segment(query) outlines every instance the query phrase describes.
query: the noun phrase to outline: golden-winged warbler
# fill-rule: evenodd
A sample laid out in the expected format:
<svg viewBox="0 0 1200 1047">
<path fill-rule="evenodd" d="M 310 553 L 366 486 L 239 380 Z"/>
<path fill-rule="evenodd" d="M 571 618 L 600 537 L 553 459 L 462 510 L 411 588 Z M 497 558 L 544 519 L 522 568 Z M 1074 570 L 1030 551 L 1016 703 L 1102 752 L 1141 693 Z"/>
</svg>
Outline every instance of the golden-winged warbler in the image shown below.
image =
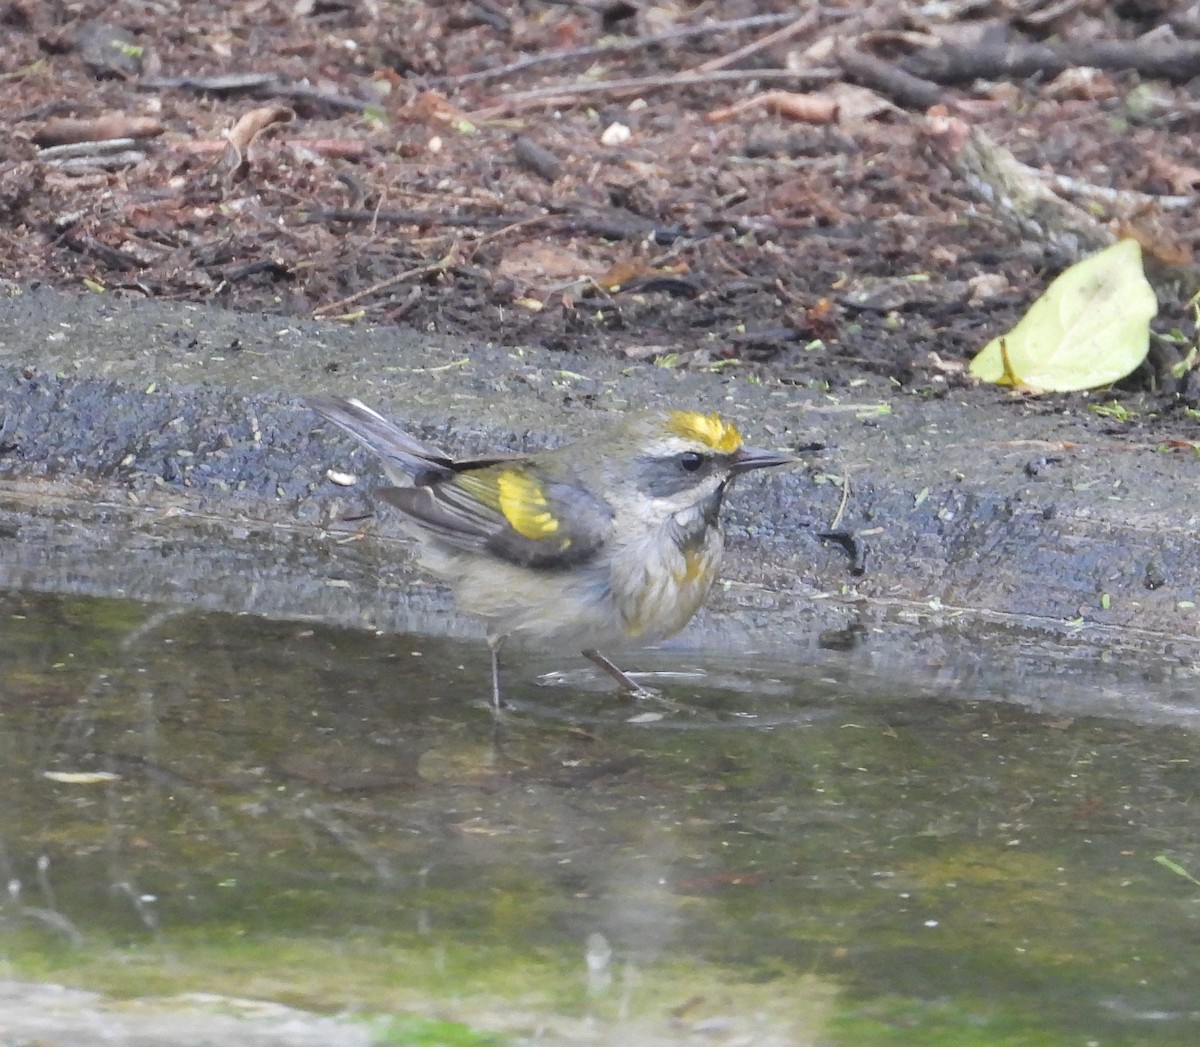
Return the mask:
<svg viewBox="0 0 1200 1047">
<path fill-rule="evenodd" d="M 526 454 L 500 453 L 456 459 L 431 448 L 356 399 L 321 397 L 302 400 L 310 409 L 339 426 L 380 457 L 393 486 L 375 491 L 378 497 L 401 512 L 405 529 L 418 540 L 422 564 L 452 585 L 458 607 L 484 620 L 492 657 L 492 702 L 501 706 L 498 651 L 506 636 L 579 643 L 583 654 L 636 694 L 639 686 L 597 650 L 605 644 L 633 637 L 650 643 L 678 632 L 703 604 L 716 577 L 725 544 L 719 509 L 732 480 L 743 472 L 797 462 L 791 454 L 745 446 L 737 427 L 714 414 L 669 409 L 637 414 L 565 447 Z"/>
</svg>

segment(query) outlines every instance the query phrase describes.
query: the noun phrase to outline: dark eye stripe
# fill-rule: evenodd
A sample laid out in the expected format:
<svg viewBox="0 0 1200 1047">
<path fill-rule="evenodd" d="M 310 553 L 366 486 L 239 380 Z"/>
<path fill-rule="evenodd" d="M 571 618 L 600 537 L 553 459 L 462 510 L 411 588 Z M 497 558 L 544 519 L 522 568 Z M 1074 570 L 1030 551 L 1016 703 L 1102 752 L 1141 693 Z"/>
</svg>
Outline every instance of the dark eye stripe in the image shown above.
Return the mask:
<svg viewBox="0 0 1200 1047">
<path fill-rule="evenodd" d="M 634 460 L 632 476 L 639 489 L 649 496 L 656 498 L 672 497 L 684 491 L 695 490 L 705 485 L 716 470 L 720 469 L 725 456 L 708 454 L 698 451 L 684 451 L 664 455 L 640 457 Z"/>
</svg>

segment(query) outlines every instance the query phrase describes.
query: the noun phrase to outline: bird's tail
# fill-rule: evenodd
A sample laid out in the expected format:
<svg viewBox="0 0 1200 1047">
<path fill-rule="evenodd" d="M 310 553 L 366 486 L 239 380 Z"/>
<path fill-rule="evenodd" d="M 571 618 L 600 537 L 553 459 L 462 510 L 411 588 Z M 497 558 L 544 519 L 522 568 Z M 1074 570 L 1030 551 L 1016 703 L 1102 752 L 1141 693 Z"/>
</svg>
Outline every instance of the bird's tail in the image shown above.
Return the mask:
<svg viewBox="0 0 1200 1047">
<path fill-rule="evenodd" d="M 381 458 L 389 478 L 402 485 L 429 481 L 453 473 L 452 460 L 439 451 L 423 444 L 410 434 L 358 400 L 336 397 L 305 397 L 300 400 L 308 408 L 340 427 Z"/>
</svg>

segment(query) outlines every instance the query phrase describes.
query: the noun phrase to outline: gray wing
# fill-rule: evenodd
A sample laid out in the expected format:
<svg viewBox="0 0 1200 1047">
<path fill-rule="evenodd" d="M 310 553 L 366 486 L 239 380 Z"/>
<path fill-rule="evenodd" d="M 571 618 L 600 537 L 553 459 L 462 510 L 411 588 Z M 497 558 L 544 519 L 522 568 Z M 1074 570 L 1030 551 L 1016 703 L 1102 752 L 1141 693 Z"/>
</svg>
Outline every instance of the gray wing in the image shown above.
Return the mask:
<svg viewBox="0 0 1200 1047">
<path fill-rule="evenodd" d="M 512 471 L 500 466 L 457 474 L 453 479 L 424 486 L 381 489 L 376 495 L 401 511 L 431 536 L 453 547 L 467 551 L 490 554 L 507 563 L 542 569 L 563 568 L 582 564 L 592 560 L 612 534 L 613 514 L 609 504 L 579 485 L 554 482 L 539 488 L 540 500 L 534 516 L 522 515 L 519 507 L 508 506 L 508 513 L 488 494 L 496 475 Z"/>
</svg>

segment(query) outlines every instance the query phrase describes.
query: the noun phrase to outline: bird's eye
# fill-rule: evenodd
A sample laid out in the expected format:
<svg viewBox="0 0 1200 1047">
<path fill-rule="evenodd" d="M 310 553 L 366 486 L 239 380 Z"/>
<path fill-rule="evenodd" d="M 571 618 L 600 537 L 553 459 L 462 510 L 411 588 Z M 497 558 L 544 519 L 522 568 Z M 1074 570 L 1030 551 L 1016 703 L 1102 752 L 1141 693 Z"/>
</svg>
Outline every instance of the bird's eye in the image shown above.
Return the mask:
<svg viewBox="0 0 1200 1047">
<path fill-rule="evenodd" d="M 703 455 L 697 452 L 684 452 L 679 459 L 682 468 L 686 471 L 691 472 L 695 472 L 703 465 L 705 460 Z"/>
</svg>

